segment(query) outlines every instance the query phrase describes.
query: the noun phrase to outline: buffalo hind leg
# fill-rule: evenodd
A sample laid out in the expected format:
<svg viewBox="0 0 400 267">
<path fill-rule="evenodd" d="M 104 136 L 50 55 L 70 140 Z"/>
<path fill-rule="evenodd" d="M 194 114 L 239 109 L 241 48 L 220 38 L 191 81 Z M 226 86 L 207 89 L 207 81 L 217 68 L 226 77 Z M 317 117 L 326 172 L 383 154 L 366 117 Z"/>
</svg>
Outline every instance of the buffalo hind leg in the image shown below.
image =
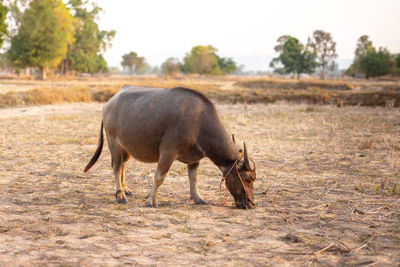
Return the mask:
<svg viewBox="0 0 400 267">
<path fill-rule="evenodd" d="M 163 182 L 168 171 L 170 167 L 175 159 L 171 154 L 165 153 L 166 154 L 161 154 L 160 157 L 155 174 L 153 184 L 149 194 L 147 195 L 146 206 L 149 207 L 156 207 L 158 206 L 157 199 L 157 195 L 158 189 Z"/>
<path fill-rule="evenodd" d="M 198 191 L 197 184 L 197 170 L 199 166 L 199 162 L 196 162 L 196 163 L 188 165 L 188 173 L 190 185 L 190 196 L 196 204 L 207 204 L 207 203 L 199 193 Z"/>
<path fill-rule="evenodd" d="M 132 195 L 132 191 L 126 186 L 125 179 L 126 169 L 126 165 L 130 157 L 130 155 L 125 151 L 122 156 L 122 171 L 121 177 L 122 187 L 125 194 L 125 195 L 130 196 Z"/>
<path fill-rule="evenodd" d="M 122 174 L 123 157 L 124 153 L 127 153 L 123 149 L 118 143 L 117 141 L 112 138 L 108 138 L 108 143 L 111 156 L 112 160 L 112 165 L 114 176 L 115 176 L 116 190 L 115 196 L 118 203 L 122 203 L 126 204 L 127 200 L 122 184 L 121 178 Z"/>
</svg>

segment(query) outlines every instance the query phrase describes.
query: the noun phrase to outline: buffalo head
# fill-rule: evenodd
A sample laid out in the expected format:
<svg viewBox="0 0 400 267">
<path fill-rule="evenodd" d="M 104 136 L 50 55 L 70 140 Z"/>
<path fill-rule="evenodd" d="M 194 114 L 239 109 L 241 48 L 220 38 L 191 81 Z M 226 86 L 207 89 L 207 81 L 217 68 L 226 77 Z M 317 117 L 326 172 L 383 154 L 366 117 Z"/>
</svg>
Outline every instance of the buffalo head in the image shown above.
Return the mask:
<svg viewBox="0 0 400 267">
<path fill-rule="evenodd" d="M 243 151 L 239 150 L 239 157 L 238 159 L 231 168 L 229 172 L 226 176 L 226 185 L 229 191 L 234 198 L 235 202 L 237 208 L 246 209 L 252 208 L 255 204 L 254 203 L 253 182 L 255 181 L 256 177 L 255 163 L 250 157 L 247 150 L 245 142 L 244 144 Z"/>
</svg>

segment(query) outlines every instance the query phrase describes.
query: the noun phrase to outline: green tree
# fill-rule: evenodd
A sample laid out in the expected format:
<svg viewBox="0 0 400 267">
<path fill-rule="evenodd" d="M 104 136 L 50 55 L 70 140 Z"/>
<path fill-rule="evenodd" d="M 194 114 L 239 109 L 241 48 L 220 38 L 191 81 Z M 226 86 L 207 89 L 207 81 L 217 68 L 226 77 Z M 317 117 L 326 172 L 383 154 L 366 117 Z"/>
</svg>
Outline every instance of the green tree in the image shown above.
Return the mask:
<svg viewBox="0 0 400 267">
<path fill-rule="evenodd" d="M 350 76 L 354 77 L 356 76 L 356 72 L 355 68 L 354 63 L 350 65 L 344 72 L 344 74 Z"/>
<path fill-rule="evenodd" d="M 2 46 L 4 41 L 4 37 L 6 36 L 8 32 L 7 31 L 7 26 L 6 22 L 5 22 L 8 10 L 7 7 L 2 4 L 2 0 L 0 3 L 0 49 Z"/>
<path fill-rule="evenodd" d="M 396 68 L 400 69 L 400 54 L 397 54 L 395 58 L 395 60 Z"/>
<path fill-rule="evenodd" d="M 132 51 L 132 52 L 125 54 L 122 56 L 122 60 L 121 65 L 128 68 L 130 73 L 132 74 L 136 73 L 137 74 L 143 73 L 145 69 L 145 61 L 144 57 L 139 57 L 137 53 Z"/>
<path fill-rule="evenodd" d="M 301 62 L 300 66 L 301 66 L 297 73 L 302 73 L 313 74 L 318 66 L 318 62 L 316 60 L 317 56 L 315 52 L 311 51 L 306 47 L 305 47 L 300 58 L 300 62 Z"/>
<path fill-rule="evenodd" d="M 390 73 L 395 64 L 392 59 L 392 56 L 388 50 L 381 48 L 377 51 L 374 47 L 369 47 L 366 52 L 358 57 L 358 67 L 361 72 L 365 74 L 366 79 L 371 77 L 375 77 L 385 75 Z"/>
<path fill-rule="evenodd" d="M 352 65 L 347 69 L 345 73 L 352 76 L 355 76 L 363 74 L 367 79 L 371 77 L 375 77 L 385 75 L 391 73 L 396 73 L 396 69 L 395 66 L 396 64 L 394 56 L 385 48 L 379 48 L 378 50 L 373 46 L 373 42 L 370 40 L 368 35 L 362 35 L 358 40 L 356 45 L 355 56 Z"/>
<path fill-rule="evenodd" d="M 46 79 L 46 74 L 47 68 L 55 68 L 66 55 L 69 43 L 73 42 L 73 35 L 72 18 L 69 12 L 66 8 L 61 0 L 34 0 L 24 12 L 22 16 L 21 23 L 17 34 L 11 40 L 11 46 L 8 53 L 10 59 L 16 67 L 24 68 L 27 67 L 38 67 L 41 79 Z"/>
<path fill-rule="evenodd" d="M 336 66 L 334 59 L 337 57 L 336 50 L 336 43 L 334 42 L 330 33 L 319 30 L 314 30 L 312 37 L 308 39 L 308 44 L 317 56 L 317 63 L 321 70 L 320 76 L 324 79 L 325 75 L 326 70 L 333 70 Z"/>
<path fill-rule="evenodd" d="M 9 35 L 11 36 L 15 36 L 18 32 L 18 30 L 21 24 L 24 10 L 29 7 L 29 2 L 30 4 L 31 0 L 8 0 L 7 2 L 7 6 L 10 14 L 10 18 L 8 27 Z"/>
<path fill-rule="evenodd" d="M 344 73 L 347 75 L 355 77 L 361 74 L 359 68 L 359 57 L 367 52 L 368 48 L 369 47 L 373 47 L 372 43 L 367 35 L 362 35 L 357 41 L 356 49 L 355 52 L 355 56 L 353 60 L 353 62 Z"/>
<path fill-rule="evenodd" d="M 115 35 L 115 30 L 108 31 L 100 30 L 98 25 L 96 22 L 98 14 L 102 9 L 93 3 L 91 11 L 86 7 L 89 1 L 77 0 L 70 0 L 68 4 L 73 15 L 74 19 L 74 37 L 75 41 L 69 47 L 67 55 L 60 66 L 64 74 L 69 69 L 79 72 L 90 73 L 103 72 L 107 71 L 107 65 L 102 54 L 104 53 L 107 48 L 111 45 L 111 41 Z"/>
<path fill-rule="evenodd" d="M 179 73 L 182 67 L 182 63 L 176 58 L 170 57 L 162 63 L 161 68 L 162 73 L 169 76 L 169 75 L 173 75 Z"/>
<path fill-rule="evenodd" d="M 297 75 L 298 79 L 302 73 L 313 73 L 317 65 L 316 58 L 316 54 L 303 45 L 298 39 L 286 35 L 282 36 L 278 39 L 278 45 L 274 47 L 276 52 L 280 53 L 278 57 L 275 58 L 271 61 L 270 66 L 284 73 Z M 286 42 L 282 45 L 281 43 L 283 39 Z"/>
<path fill-rule="evenodd" d="M 277 40 L 278 44 L 274 47 L 274 50 L 278 53 L 282 53 L 283 51 L 283 47 L 288 40 L 294 37 L 290 36 L 291 35 L 282 35 L 284 36 L 280 36 Z"/>
<path fill-rule="evenodd" d="M 392 71 L 392 73 L 393 75 L 400 76 L 400 54 L 396 54 L 398 55 L 393 55 L 394 61 L 394 67 Z"/>
<path fill-rule="evenodd" d="M 10 72 L 12 71 L 12 64 L 9 59 L 7 53 L 0 53 L 0 69 L 4 71 L 4 70 Z"/>
<path fill-rule="evenodd" d="M 373 47 L 373 45 L 372 41 L 369 40 L 369 36 L 367 35 L 363 35 L 358 39 L 355 52 L 355 57 L 357 58 L 361 56 L 366 54 L 369 49 Z"/>
<path fill-rule="evenodd" d="M 216 53 L 217 53 L 217 49 L 210 45 L 206 46 L 199 45 L 192 48 L 190 52 L 185 55 L 184 60 L 184 64 L 182 67 L 183 72 L 188 73 L 197 73 L 201 75 L 218 75 L 222 74 L 217 58 Z"/>
<path fill-rule="evenodd" d="M 232 58 L 228 58 L 220 57 L 217 55 L 216 54 L 218 64 L 223 74 L 231 74 L 235 73 L 238 68 L 235 62 Z"/>
<path fill-rule="evenodd" d="M 360 58 L 366 54 L 368 50 L 373 49 L 375 49 L 373 45 L 372 41 L 369 40 L 369 36 L 367 35 L 362 35 L 357 41 L 355 53 L 355 56 L 352 65 L 346 70 L 346 74 L 351 76 L 355 76 L 359 75 L 363 73 L 360 68 Z"/>
</svg>

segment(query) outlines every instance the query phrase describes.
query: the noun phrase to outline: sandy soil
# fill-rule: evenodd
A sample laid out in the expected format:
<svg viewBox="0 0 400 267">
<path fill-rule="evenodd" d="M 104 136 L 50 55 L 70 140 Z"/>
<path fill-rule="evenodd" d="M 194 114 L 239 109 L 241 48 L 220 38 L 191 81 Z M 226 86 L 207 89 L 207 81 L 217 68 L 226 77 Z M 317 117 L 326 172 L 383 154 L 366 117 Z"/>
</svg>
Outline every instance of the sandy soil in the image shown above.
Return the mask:
<svg viewBox="0 0 400 267">
<path fill-rule="evenodd" d="M 224 199 L 224 191 L 218 190 L 221 173 L 207 158 L 201 162 L 199 174 L 199 188 L 204 198 L 214 204 L 203 206 L 194 205 L 189 196 L 189 187 L 185 164 L 174 164 L 159 192 L 160 208 L 146 208 L 144 199 L 151 186 L 155 165 L 129 161 L 127 175 L 128 185 L 134 193 L 126 205 L 116 204 L 114 194 L 114 181 L 110 167 L 110 157 L 106 146 L 97 164 L 86 175 L 82 171 L 96 148 L 102 104 L 67 104 L 59 105 L 0 110 L 0 265 L 112 266 L 124 264 L 150 266 L 201 265 L 210 266 L 348 266 L 394 266 L 400 262 L 400 110 L 396 109 L 294 105 L 218 105 L 221 116 L 229 131 L 235 133 L 237 141 L 247 141 L 257 165 L 257 179 L 255 183 L 255 197 L 257 208 L 250 210 L 236 210 L 230 196 L 226 206 L 220 206 Z"/>
</svg>

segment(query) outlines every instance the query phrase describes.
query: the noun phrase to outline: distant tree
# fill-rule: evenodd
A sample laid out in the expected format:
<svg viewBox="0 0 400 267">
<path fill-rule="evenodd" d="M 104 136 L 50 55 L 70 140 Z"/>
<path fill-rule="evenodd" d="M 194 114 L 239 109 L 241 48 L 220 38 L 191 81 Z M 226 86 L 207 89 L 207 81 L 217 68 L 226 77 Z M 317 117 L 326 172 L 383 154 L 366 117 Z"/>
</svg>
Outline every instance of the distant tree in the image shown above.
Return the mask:
<svg viewBox="0 0 400 267">
<path fill-rule="evenodd" d="M 182 67 L 183 72 L 190 73 L 197 73 L 203 75 L 218 75 L 223 74 L 218 63 L 217 57 L 216 55 L 217 49 L 210 45 L 206 46 L 199 45 L 192 48 L 190 52 L 185 55 L 184 59 L 184 63 Z"/>
<path fill-rule="evenodd" d="M 176 58 L 170 57 L 162 63 L 161 68 L 162 73 L 169 76 L 170 75 L 171 75 L 179 73 L 182 67 L 182 63 Z"/>
<path fill-rule="evenodd" d="M 356 77 L 354 76 L 359 76 L 363 73 L 362 72 L 360 68 L 360 57 L 361 57 L 366 54 L 369 49 L 374 49 L 372 41 L 369 40 L 369 36 L 367 35 L 361 35 L 357 41 L 355 53 L 355 56 L 353 62 L 345 72 L 345 74 L 351 76 Z"/>
<path fill-rule="evenodd" d="M 138 69 L 137 72 L 137 74 L 153 74 L 153 70 L 154 70 L 153 66 L 148 63 L 149 62 L 144 61 L 144 65 L 143 67 Z"/>
<path fill-rule="evenodd" d="M 316 61 L 317 54 L 316 56 L 315 52 L 309 50 L 307 46 L 304 49 L 300 58 L 301 66 L 297 73 L 299 74 L 300 73 L 313 74 L 318 65 L 319 64 Z"/>
<path fill-rule="evenodd" d="M 346 70 L 345 69 L 343 73 L 346 75 L 354 77 L 356 76 L 356 70 L 354 64 L 355 63 L 351 64 Z"/>
<path fill-rule="evenodd" d="M 125 54 L 122 56 L 122 60 L 121 65 L 124 67 L 128 68 L 130 73 L 133 74 L 135 73 L 138 74 L 143 72 L 145 68 L 145 62 L 144 57 L 139 57 L 136 52 L 133 52 L 132 50 L 132 52 Z"/>
<path fill-rule="evenodd" d="M 99 54 L 95 56 L 96 62 L 94 66 L 94 69 L 88 69 L 87 73 L 106 73 L 108 70 L 107 63 L 102 54 Z"/>
<path fill-rule="evenodd" d="M 10 17 L 9 21 L 8 29 L 9 33 L 7 33 L 11 36 L 15 36 L 18 32 L 18 30 L 21 24 L 23 15 L 23 11 L 29 7 L 29 2 L 30 4 L 31 0 L 7 0 L 7 5 Z"/>
<path fill-rule="evenodd" d="M 0 53 L 0 69 L 4 71 L 4 70 L 10 72 L 12 71 L 12 64 L 9 59 L 7 53 Z"/>
<path fill-rule="evenodd" d="M 280 75 L 284 75 L 287 74 L 284 67 L 274 67 L 273 73 Z"/>
<path fill-rule="evenodd" d="M 9 57 L 15 66 L 23 68 L 28 67 L 36 67 L 40 70 L 40 79 L 46 79 L 46 74 L 47 68 L 55 68 L 65 56 L 67 52 L 68 46 L 73 40 L 72 16 L 66 8 L 61 0 L 34 0 L 24 12 L 21 19 L 21 23 L 17 34 L 11 38 L 11 46 L 8 52 Z"/>
<path fill-rule="evenodd" d="M 374 47 L 372 42 L 367 35 L 362 35 L 357 42 L 353 64 L 347 69 L 345 73 L 352 76 L 365 75 L 365 78 L 376 77 L 388 74 L 390 73 L 395 74 L 397 73 L 396 66 L 396 59 L 387 49 L 383 48 L 379 48 L 378 50 Z"/>
<path fill-rule="evenodd" d="M 369 36 L 367 35 L 363 35 L 358 39 L 355 52 L 355 57 L 357 58 L 361 56 L 366 54 L 370 48 L 374 47 L 372 41 L 369 40 Z"/>
<path fill-rule="evenodd" d="M 275 48 L 276 52 L 280 53 L 278 57 L 275 58 L 271 61 L 270 66 L 284 73 L 297 75 L 297 78 L 299 78 L 301 73 L 313 73 L 317 65 L 316 58 L 316 54 L 303 45 L 297 38 L 286 36 L 281 36 L 278 40 L 278 44 Z M 282 46 L 281 44 L 282 40 L 286 40 Z"/>
<path fill-rule="evenodd" d="M 398 55 L 393 55 L 394 64 L 394 68 L 392 70 L 392 74 L 398 76 L 400 76 L 400 54 L 396 54 Z"/>
<path fill-rule="evenodd" d="M 235 62 L 232 58 L 226 58 L 216 55 L 219 67 L 223 74 L 231 74 L 235 73 L 238 68 Z"/>
<path fill-rule="evenodd" d="M 333 70 L 336 66 L 334 59 L 337 57 L 336 50 L 336 43 L 334 42 L 330 33 L 319 30 L 315 30 L 311 38 L 308 38 L 308 45 L 313 51 L 317 56 L 317 63 L 321 70 L 320 76 L 324 79 L 325 77 L 326 70 Z"/>
<path fill-rule="evenodd" d="M 8 8 L 2 4 L 2 1 L 0 1 L 0 49 L 3 44 L 4 40 L 4 38 L 7 34 L 7 26 L 6 22 L 5 22 L 8 10 Z"/>
<path fill-rule="evenodd" d="M 91 11 L 86 7 L 88 2 L 89 1 L 77 0 L 70 0 L 68 4 L 73 15 L 74 19 L 74 43 L 69 46 L 68 52 L 60 67 L 64 74 L 69 69 L 79 72 L 90 73 L 103 72 L 107 72 L 107 65 L 102 54 L 104 53 L 107 48 L 111 45 L 111 41 L 115 35 L 115 30 L 108 31 L 100 30 L 98 25 L 96 22 L 98 14 L 101 12 L 101 8 L 94 4 L 92 6 Z"/>
<path fill-rule="evenodd" d="M 354 69 L 355 73 L 360 73 L 364 72 L 361 69 L 360 62 L 360 58 L 366 55 L 369 50 L 374 49 L 375 51 L 375 47 L 373 45 L 372 41 L 369 40 L 369 36 L 367 35 L 362 35 L 358 40 L 356 45 L 355 56 L 353 64 L 354 64 Z"/>
<path fill-rule="evenodd" d="M 245 74 L 245 65 L 241 64 L 239 65 L 238 65 L 236 70 L 234 74 L 241 75 Z"/>
<path fill-rule="evenodd" d="M 392 56 L 388 50 L 381 48 L 377 51 L 374 47 L 369 47 L 366 52 L 358 57 L 358 67 L 361 72 L 365 74 L 366 79 L 371 77 L 375 77 L 385 75 L 390 73 L 395 64 L 392 59 Z"/>
<path fill-rule="evenodd" d="M 400 69 L 400 54 L 398 54 L 395 56 L 395 60 L 396 68 Z"/>
<path fill-rule="evenodd" d="M 282 35 L 284 36 L 280 36 L 277 40 L 278 44 L 274 47 L 274 49 L 277 53 L 281 53 L 283 52 L 283 48 L 285 44 L 289 39 L 293 38 L 292 36 L 288 35 Z"/>
</svg>

